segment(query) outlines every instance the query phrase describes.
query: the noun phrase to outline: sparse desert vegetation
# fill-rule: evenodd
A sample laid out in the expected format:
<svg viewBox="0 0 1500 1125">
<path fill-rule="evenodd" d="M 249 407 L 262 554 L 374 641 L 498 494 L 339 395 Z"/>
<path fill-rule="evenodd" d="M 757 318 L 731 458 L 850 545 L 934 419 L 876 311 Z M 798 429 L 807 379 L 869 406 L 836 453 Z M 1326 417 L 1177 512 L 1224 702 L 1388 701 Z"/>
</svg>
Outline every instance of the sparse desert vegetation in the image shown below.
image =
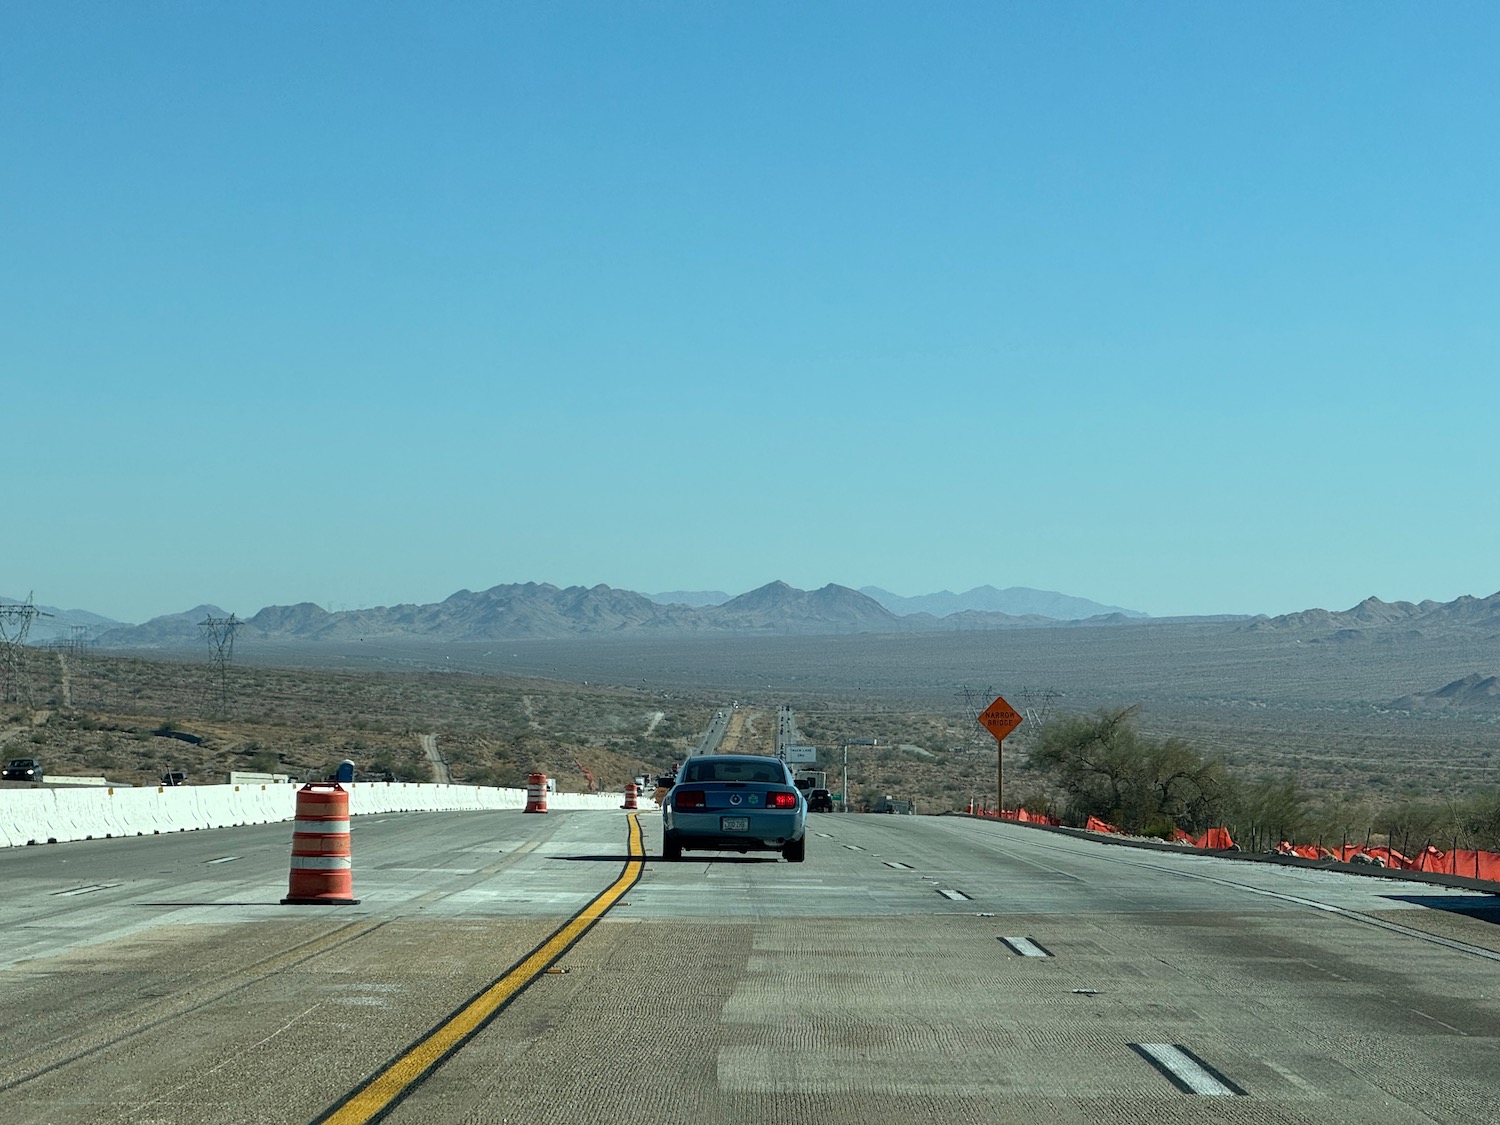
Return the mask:
<svg viewBox="0 0 1500 1125">
<path fill-rule="evenodd" d="M 600 786 L 617 787 L 645 768 L 660 769 L 684 755 L 707 720 L 708 704 L 685 698 L 668 707 L 646 692 L 429 671 L 341 671 L 250 666 L 230 668 L 228 703 L 224 705 L 214 669 L 196 661 L 33 652 L 29 667 L 34 707 L 9 706 L 0 716 L 0 727 L 12 733 L 2 752 L 13 755 L 21 742 L 46 762 L 48 774 L 103 775 L 122 784 L 154 784 L 167 769 L 185 769 L 193 782 L 224 782 L 232 769 L 285 773 L 299 780 L 329 775 L 346 758 L 364 775 L 429 781 L 430 769 L 418 736 L 433 733 L 456 782 L 524 786 L 527 772 L 544 771 L 571 790 L 588 788 L 586 769 Z M 64 669 L 69 679 L 68 706 L 61 690 Z"/>
</svg>

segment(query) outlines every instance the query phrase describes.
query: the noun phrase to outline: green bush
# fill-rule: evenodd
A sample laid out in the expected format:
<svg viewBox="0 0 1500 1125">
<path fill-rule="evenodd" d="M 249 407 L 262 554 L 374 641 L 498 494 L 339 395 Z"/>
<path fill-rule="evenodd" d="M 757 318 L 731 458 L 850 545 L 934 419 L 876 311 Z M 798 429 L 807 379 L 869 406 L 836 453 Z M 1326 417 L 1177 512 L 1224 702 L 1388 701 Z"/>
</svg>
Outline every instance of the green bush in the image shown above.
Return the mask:
<svg viewBox="0 0 1500 1125">
<path fill-rule="evenodd" d="M 1167 840 L 1172 840 L 1179 828 L 1171 818 L 1159 814 L 1147 822 L 1141 830 L 1139 835 Z"/>
<path fill-rule="evenodd" d="M 1136 728 L 1137 706 L 1101 711 L 1094 716 L 1066 716 L 1046 723 L 1025 764 L 1043 774 L 1067 795 L 1065 818 L 1080 825 L 1091 815 L 1110 820 L 1129 832 L 1142 832 L 1153 824 L 1164 823 L 1198 832 L 1219 822 L 1230 790 L 1222 762 L 1204 758 L 1185 740 L 1174 738 L 1156 741 L 1141 736 Z"/>
</svg>

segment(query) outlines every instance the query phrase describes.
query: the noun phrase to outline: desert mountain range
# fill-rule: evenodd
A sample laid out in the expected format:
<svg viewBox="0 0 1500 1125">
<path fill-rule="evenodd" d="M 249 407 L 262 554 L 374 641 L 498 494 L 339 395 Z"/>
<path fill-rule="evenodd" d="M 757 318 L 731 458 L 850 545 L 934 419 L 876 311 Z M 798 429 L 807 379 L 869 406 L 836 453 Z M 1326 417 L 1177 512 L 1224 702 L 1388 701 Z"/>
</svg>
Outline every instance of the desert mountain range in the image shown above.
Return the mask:
<svg viewBox="0 0 1500 1125">
<path fill-rule="evenodd" d="M 1331 635 L 1338 639 L 1355 639 L 1369 631 L 1410 630 L 1426 632 L 1454 627 L 1500 631 L 1500 591 L 1484 599 L 1465 595 L 1445 603 L 1428 600 L 1417 603 L 1403 601 L 1385 602 L 1375 597 L 1367 598 L 1348 610 L 1331 612 L 1323 609 L 1312 609 L 1286 615 L 1256 620 L 1247 627 L 1259 631 L 1314 632 Z"/>
<path fill-rule="evenodd" d="M 895 632 L 1058 625 L 1057 620 L 992 613 L 966 613 L 939 619 L 927 614 L 896 615 L 860 592 L 834 584 L 809 592 L 777 581 L 715 605 L 660 604 L 643 595 L 606 586 L 561 588 L 537 583 L 503 585 L 479 592 L 461 590 L 439 603 L 329 612 L 311 603 L 267 607 L 245 620 L 240 640 L 348 642 L 362 640 L 472 641 L 637 635 L 684 636 L 717 634 L 770 635 Z M 201 606 L 189 611 L 99 633 L 96 644 L 123 647 L 162 647 L 198 639 L 198 623 L 206 616 L 224 616 L 213 606 Z"/>
<path fill-rule="evenodd" d="M 997 588 L 991 585 L 983 585 L 958 594 L 948 591 L 910 597 L 895 594 L 875 586 L 861 587 L 858 591 L 898 616 L 926 613 L 938 618 L 971 611 L 999 613 L 1014 617 L 1043 617 L 1058 621 L 1082 620 L 1111 614 L 1144 619 L 1148 614 L 1118 606 L 1104 605 L 1085 598 L 1024 587 Z M 672 591 L 644 596 L 660 604 L 679 604 L 697 607 L 721 605 L 731 600 L 731 595 L 720 591 Z"/>
<path fill-rule="evenodd" d="M 936 629 L 981 629 L 1064 624 L 1077 620 L 1109 621 L 1146 615 L 1054 592 L 1015 587 L 1003 591 L 987 585 L 959 595 L 948 592 L 911 599 L 876 591 L 897 603 L 923 604 L 932 598 L 946 613 L 914 612 L 908 604 L 885 606 L 865 593 L 834 584 L 815 591 L 798 590 L 780 581 L 735 597 L 716 591 L 681 591 L 644 595 L 605 586 L 560 588 L 538 583 L 503 585 L 479 592 L 462 590 L 439 603 L 329 612 L 312 603 L 267 607 L 246 620 L 241 639 L 341 641 L 371 639 L 477 640 L 633 634 L 694 635 L 722 633 L 779 634 L 926 631 Z M 34 620 L 30 637 L 39 643 L 69 639 L 76 628 L 92 643 L 112 647 L 174 647 L 199 641 L 199 624 L 206 617 L 228 617 L 228 612 L 210 603 L 133 626 L 83 611 L 37 607 L 50 615 Z M 1039 604 L 1054 610 L 1050 615 L 1033 612 Z"/>
<path fill-rule="evenodd" d="M 716 592 L 679 592 L 649 596 L 604 585 L 562 588 L 543 583 L 498 585 L 483 591 L 460 590 L 441 602 L 329 612 L 312 603 L 266 607 L 244 621 L 240 641 L 343 642 L 369 640 L 475 641 L 615 636 L 790 635 L 921 632 L 1219 622 L 1256 632 L 1281 632 L 1316 643 L 1357 641 L 1456 629 L 1477 630 L 1500 637 L 1500 592 L 1484 599 L 1464 595 L 1450 602 L 1385 602 L 1372 597 L 1345 611 L 1313 609 L 1277 617 L 1150 618 L 1136 612 L 1046 591 L 981 587 L 962 595 L 947 593 L 907 599 L 873 588 L 861 591 L 834 584 L 808 592 L 777 581 L 736 597 L 713 601 Z M 82 611 L 47 610 L 52 616 L 35 620 L 30 637 L 38 642 L 68 638 L 75 628 L 85 632 L 91 644 L 125 648 L 173 648 L 202 643 L 198 624 L 207 616 L 229 616 L 215 605 L 200 605 L 185 612 L 158 617 L 141 625 L 125 625 Z M 1019 613 L 974 607 L 1006 603 Z M 911 612 L 912 604 L 932 608 Z M 866 591 L 884 596 L 889 606 Z"/>
</svg>

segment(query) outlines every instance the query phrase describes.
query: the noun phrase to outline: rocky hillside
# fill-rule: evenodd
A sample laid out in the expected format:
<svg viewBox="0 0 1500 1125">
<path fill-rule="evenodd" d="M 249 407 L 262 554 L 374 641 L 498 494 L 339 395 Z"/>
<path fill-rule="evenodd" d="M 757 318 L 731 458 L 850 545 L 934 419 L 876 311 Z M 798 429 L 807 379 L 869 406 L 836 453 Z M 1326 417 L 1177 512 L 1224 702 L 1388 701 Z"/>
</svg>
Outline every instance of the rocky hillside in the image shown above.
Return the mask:
<svg viewBox="0 0 1500 1125">
<path fill-rule="evenodd" d="M 1471 711 L 1500 711 L 1500 678 L 1494 675 L 1484 676 L 1476 673 L 1451 682 L 1435 690 L 1409 694 L 1392 702 L 1391 708 L 1398 710 L 1436 710 L 1459 709 Z"/>
</svg>

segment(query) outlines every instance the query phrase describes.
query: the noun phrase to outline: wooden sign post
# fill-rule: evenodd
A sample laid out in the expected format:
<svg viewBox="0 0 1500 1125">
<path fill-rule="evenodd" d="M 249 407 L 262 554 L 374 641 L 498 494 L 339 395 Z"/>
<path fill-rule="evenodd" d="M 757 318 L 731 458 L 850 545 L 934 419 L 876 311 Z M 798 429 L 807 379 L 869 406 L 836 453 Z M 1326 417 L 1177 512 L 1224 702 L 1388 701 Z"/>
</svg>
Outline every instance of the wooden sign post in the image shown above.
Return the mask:
<svg viewBox="0 0 1500 1125">
<path fill-rule="evenodd" d="M 997 740 L 997 799 L 996 812 L 998 820 L 1002 807 L 1003 771 L 1003 740 L 1018 727 L 1023 720 L 1021 715 L 1001 696 L 997 696 L 993 702 L 978 717 L 978 722 L 988 730 Z"/>
</svg>

